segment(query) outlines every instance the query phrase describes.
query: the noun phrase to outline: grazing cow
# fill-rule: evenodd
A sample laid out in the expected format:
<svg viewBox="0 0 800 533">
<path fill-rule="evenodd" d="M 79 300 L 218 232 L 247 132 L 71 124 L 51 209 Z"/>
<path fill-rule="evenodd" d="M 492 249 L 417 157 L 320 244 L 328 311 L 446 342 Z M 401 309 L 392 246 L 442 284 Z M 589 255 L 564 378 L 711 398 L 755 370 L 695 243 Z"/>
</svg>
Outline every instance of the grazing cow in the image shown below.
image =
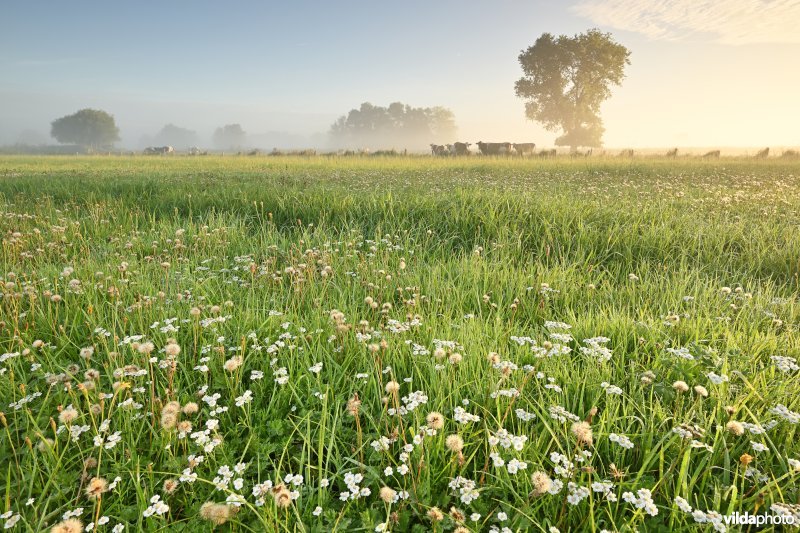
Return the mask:
<svg viewBox="0 0 800 533">
<path fill-rule="evenodd" d="M 454 156 L 455 154 L 455 148 L 454 144 L 448 144 L 446 145 L 445 146 L 447 155 Z"/>
<path fill-rule="evenodd" d="M 755 156 L 755 158 L 759 158 L 759 159 L 763 158 L 767 158 L 769 154 L 769 147 L 759 151 Z"/>
<path fill-rule="evenodd" d="M 556 157 L 557 153 L 557 149 L 550 149 L 548 150 L 543 150 L 538 153 L 539 158 L 540 157 Z"/>
<path fill-rule="evenodd" d="M 576 158 L 579 157 L 589 157 L 593 154 L 593 149 L 590 149 L 585 152 L 576 151 L 572 152 L 570 152 L 570 157 Z"/>
<path fill-rule="evenodd" d="M 713 150 L 715 151 L 710 151 L 706 153 L 702 156 L 703 158 L 712 159 L 712 158 L 717 159 L 720 157 L 720 150 Z"/>
<path fill-rule="evenodd" d="M 497 143 L 486 143 L 479 141 L 477 145 L 482 155 L 503 155 L 510 154 L 511 148 L 511 143 L 507 142 Z"/>
<path fill-rule="evenodd" d="M 453 144 L 455 156 L 462 156 L 469 155 L 469 147 L 471 143 L 457 142 Z"/>
<path fill-rule="evenodd" d="M 671 157 L 677 157 L 678 148 L 675 148 L 671 150 L 670 150 L 666 153 L 666 157 L 670 158 Z"/>
<path fill-rule="evenodd" d="M 191 155 L 200 155 L 200 150 L 199 148 L 195 146 L 196 147 L 190 147 L 188 150 L 188 154 Z"/>
<path fill-rule="evenodd" d="M 431 150 L 433 156 L 442 156 L 446 154 L 446 147 L 443 145 L 430 144 Z"/>
<path fill-rule="evenodd" d="M 146 147 L 144 150 L 144 154 L 147 155 L 153 155 L 158 153 L 156 148 L 154 147 Z"/>
<path fill-rule="evenodd" d="M 529 155 L 533 155 L 535 150 L 535 143 L 516 143 L 512 145 L 517 154 L 522 156 Z"/>
<path fill-rule="evenodd" d="M 635 152 L 631 149 L 625 149 L 627 150 L 622 150 L 619 155 L 619 157 L 633 157 L 634 153 Z"/>
</svg>

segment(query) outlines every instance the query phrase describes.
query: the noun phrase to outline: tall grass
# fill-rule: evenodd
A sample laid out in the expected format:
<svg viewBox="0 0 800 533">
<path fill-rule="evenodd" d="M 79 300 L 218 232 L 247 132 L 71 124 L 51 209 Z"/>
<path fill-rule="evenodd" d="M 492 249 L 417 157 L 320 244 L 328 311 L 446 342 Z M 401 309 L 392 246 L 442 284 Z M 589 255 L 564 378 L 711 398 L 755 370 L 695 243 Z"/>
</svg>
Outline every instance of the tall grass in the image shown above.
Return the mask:
<svg viewBox="0 0 800 533">
<path fill-rule="evenodd" d="M 103 528 L 198 530 L 214 527 L 256 531 L 491 530 L 674 530 L 723 526 L 717 512 L 798 512 L 797 394 L 800 164 L 785 161 L 734 159 L 543 160 L 394 158 L 258 157 L 143 158 L 0 157 L 0 219 L 3 225 L 0 372 L 0 472 L 4 472 L 5 509 L 20 529 L 45 530 L 79 507 L 81 522 Z M 118 479 L 115 487 L 94 500 L 85 493 L 93 478 Z M 188 430 L 173 427 L 170 402 L 200 404 L 199 413 L 172 413 Z M 461 499 L 457 480 L 474 482 L 478 497 Z M 503 447 L 503 432 L 528 439 L 518 449 Z M 538 494 L 542 477 L 530 478 L 538 470 L 552 480 L 551 493 Z M 461 425 L 457 407 L 481 418 Z M 676 496 L 698 511 L 694 516 L 678 508 Z M 117 430 L 121 441 L 108 449 L 103 443 Z M 578 420 L 585 420 L 594 435 L 588 442 Z M 400 384 L 397 394 L 385 390 L 391 380 Z"/>
</svg>

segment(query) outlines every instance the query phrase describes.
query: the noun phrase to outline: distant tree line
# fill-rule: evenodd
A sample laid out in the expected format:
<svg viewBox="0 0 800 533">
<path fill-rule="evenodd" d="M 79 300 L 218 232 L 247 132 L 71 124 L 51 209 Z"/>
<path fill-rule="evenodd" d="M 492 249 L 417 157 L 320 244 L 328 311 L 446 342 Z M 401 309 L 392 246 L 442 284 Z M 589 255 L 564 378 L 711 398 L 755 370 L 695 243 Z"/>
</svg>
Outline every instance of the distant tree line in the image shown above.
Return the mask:
<svg viewBox="0 0 800 533">
<path fill-rule="evenodd" d="M 448 109 L 441 107 L 416 108 L 400 102 L 391 103 L 388 107 L 377 106 L 365 101 L 359 108 L 351 110 L 333 123 L 329 133 L 333 145 L 339 147 L 380 148 L 401 148 L 418 149 L 427 147 L 432 140 L 450 140 L 454 138 L 456 131 L 454 114 Z"/>
</svg>

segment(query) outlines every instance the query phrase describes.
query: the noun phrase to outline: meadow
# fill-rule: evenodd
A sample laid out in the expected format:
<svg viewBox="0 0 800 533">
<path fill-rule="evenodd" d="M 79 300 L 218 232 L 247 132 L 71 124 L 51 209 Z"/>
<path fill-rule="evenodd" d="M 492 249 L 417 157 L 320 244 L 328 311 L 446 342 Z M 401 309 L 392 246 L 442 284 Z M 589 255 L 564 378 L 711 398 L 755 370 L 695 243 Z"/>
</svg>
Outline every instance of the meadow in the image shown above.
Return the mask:
<svg viewBox="0 0 800 533">
<path fill-rule="evenodd" d="M 0 477 L 0 524 L 13 531 L 361 531 L 510 532 L 739 530 L 723 517 L 734 512 L 792 516 L 799 524 L 800 320 L 800 162 L 776 159 L 520 159 L 400 157 L 32 157 L 0 156 Z"/>
</svg>

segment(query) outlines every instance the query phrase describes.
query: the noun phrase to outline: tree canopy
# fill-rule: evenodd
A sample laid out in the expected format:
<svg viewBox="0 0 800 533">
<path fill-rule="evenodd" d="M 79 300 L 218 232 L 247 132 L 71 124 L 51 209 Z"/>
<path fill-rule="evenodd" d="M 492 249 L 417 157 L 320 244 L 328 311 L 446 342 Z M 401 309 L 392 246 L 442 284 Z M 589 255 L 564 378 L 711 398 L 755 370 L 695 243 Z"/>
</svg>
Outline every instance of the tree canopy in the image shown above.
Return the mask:
<svg viewBox="0 0 800 533">
<path fill-rule="evenodd" d="M 524 75 L 515 84 L 516 96 L 525 99 L 526 116 L 530 119 L 539 122 L 550 131 L 562 131 L 562 135 L 556 139 L 556 146 L 570 146 L 573 151 L 579 146 L 598 147 L 602 145 L 603 126 L 599 113 L 601 104 L 611 96 L 611 85 L 619 86 L 624 78 L 624 67 L 630 64 L 630 50 L 613 40 L 611 34 L 594 29 L 574 36 L 544 34 L 530 47 L 518 56 Z"/>
<path fill-rule="evenodd" d="M 240 124 L 229 124 L 216 129 L 213 135 L 213 143 L 216 148 L 223 149 L 240 149 L 244 147 L 247 135 Z"/>
<path fill-rule="evenodd" d="M 60 143 L 70 143 L 93 147 L 113 144 L 113 142 L 119 140 L 119 130 L 115 124 L 113 116 L 102 110 L 82 109 L 73 114 L 59 118 L 51 123 L 51 135 Z"/>
<path fill-rule="evenodd" d="M 198 142 L 198 137 L 195 131 L 180 127 L 170 123 L 164 126 L 156 135 L 153 139 L 153 144 L 160 145 L 169 145 L 183 149 L 195 146 Z"/>
<path fill-rule="evenodd" d="M 443 107 L 417 108 L 398 102 L 391 103 L 388 107 L 376 106 L 365 101 L 358 109 L 351 109 L 348 114 L 340 117 L 330 128 L 330 137 L 336 146 L 372 148 L 409 148 L 413 149 L 427 147 L 430 142 L 452 140 L 456 130 L 453 112 Z"/>
</svg>

